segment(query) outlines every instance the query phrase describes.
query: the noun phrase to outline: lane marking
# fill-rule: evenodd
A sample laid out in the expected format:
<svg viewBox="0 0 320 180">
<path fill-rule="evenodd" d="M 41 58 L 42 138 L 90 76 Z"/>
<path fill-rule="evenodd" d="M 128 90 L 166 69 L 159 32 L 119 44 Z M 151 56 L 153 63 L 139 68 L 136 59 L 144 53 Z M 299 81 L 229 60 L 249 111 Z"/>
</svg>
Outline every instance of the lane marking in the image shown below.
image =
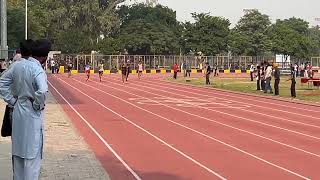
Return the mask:
<svg viewBox="0 0 320 180">
<path fill-rule="evenodd" d="M 155 104 L 154 101 L 169 105 L 183 107 L 191 107 L 204 106 L 212 108 L 227 108 L 233 109 L 246 108 L 250 108 L 250 106 L 238 106 L 229 101 L 226 100 L 222 102 L 216 102 L 216 98 L 202 99 L 199 98 L 195 100 L 192 98 L 182 98 L 162 97 L 151 97 L 152 101 L 144 99 L 145 98 L 129 98 L 129 101 L 133 101 L 140 104 L 147 105 L 161 105 L 159 104 Z M 228 105 L 226 107 L 226 104 L 230 104 Z"/>
<path fill-rule="evenodd" d="M 216 89 L 203 87 L 193 85 L 180 83 L 178 82 L 171 83 L 160 79 L 162 83 L 160 84 L 162 85 L 166 84 L 171 86 L 175 84 L 175 85 L 180 84 L 178 85 L 183 85 L 184 88 L 195 90 L 195 91 L 208 93 L 208 92 L 214 95 L 219 95 L 236 98 L 242 99 L 247 101 L 248 99 L 244 97 L 240 97 L 243 96 L 248 96 L 256 98 L 260 98 L 258 97 L 247 95 L 243 95 L 241 94 L 240 96 L 228 95 L 232 93 L 233 92 L 223 92 L 225 93 L 212 92 Z M 288 113 L 290 114 L 301 115 L 306 117 L 315 118 L 315 117 L 292 112 L 288 111 L 280 110 L 263 106 L 258 106 L 254 104 L 245 103 L 241 101 L 231 100 L 238 103 L 240 103 L 258 107 L 264 108 L 277 111 Z M 261 103 L 270 104 L 287 108 L 289 107 L 286 105 L 279 104 L 270 102 L 260 101 L 253 99 L 251 99 L 249 100 L 253 101 Z M 318 111 L 317 111 L 293 106 L 288 108 L 298 109 L 304 111 L 306 111 L 318 113 Z M 212 91 L 204 91 L 198 89 L 207 89 Z M 218 89 L 218 90 L 215 91 L 223 91 Z M 155 83 L 153 80 L 152 83 Z M 289 103 L 291 102 L 287 102 L 285 103 Z M 316 118 L 316 119 L 320 119 L 320 118 Z M 275 101 L 277 100 L 272 100 Z"/>
<path fill-rule="evenodd" d="M 215 112 L 226 115 L 239 119 L 241 119 L 252 122 L 259 124 L 260 124 L 271 127 L 278 129 L 296 134 L 297 134 L 311 138 L 315 139 L 320 140 L 320 137 L 318 137 L 307 134 L 292 130 L 277 126 L 268 124 L 263 122 L 257 121 L 247 118 L 231 114 L 223 112 L 208 108 L 202 107 L 198 107 L 200 108 Z M 140 91 L 141 91 L 158 96 L 167 97 L 158 94 L 143 90 L 141 88 L 139 89 L 131 87 L 129 87 Z M 158 89 L 152 88 L 145 86 L 143 87 L 147 88 L 162 91 L 170 93 L 170 92 Z M 110 83 L 119 85 L 120 84 L 114 83 L 109 81 Z M 127 87 L 129 86 L 124 86 Z M 311 124 L 310 126 L 312 126 Z"/>
<path fill-rule="evenodd" d="M 135 171 L 133 171 L 131 167 L 121 158 L 111 146 L 93 127 L 83 116 L 79 113 L 59 91 L 51 84 L 49 80 L 48 79 L 48 83 L 56 92 L 69 106 L 87 125 L 94 133 L 100 140 L 115 156 L 124 166 L 134 177 L 137 180 L 141 180 L 141 179 L 137 174 Z"/>
<path fill-rule="evenodd" d="M 58 79 L 66 84 L 72 88 L 76 90 L 90 99 L 106 109 L 111 112 L 120 117 L 142 131 L 154 138 L 179 154 L 188 159 L 197 165 L 201 167 L 206 170 L 220 179 L 225 180 L 226 180 L 226 178 L 217 173 L 189 156 L 166 142 L 160 138 L 154 135 L 150 132 L 138 125 L 128 119 L 120 114 L 107 107 L 103 104 L 77 88 L 69 84 L 65 81 L 60 78 L 56 78 Z"/>
<path fill-rule="evenodd" d="M 261 115 L 266 116 L 273 118 L 279 119 L 283 121 L 286 121 L 291 122 L 297 124 L 308 126 L 320 129 L 320 126 L 315 125 L 301 122 L 299 121 L 295 121 L 288 119 L 274 116 L 249 110 L 242 108 L 240 108 L 240 110 L 249 112 Z M 185 91 L 173 88 L 167 88 L 165 89 L 170 89 L 174 90 L 188 93 L 192 94 L 205 96 L 207 97 L 211 97 L 211 96 L 203 94 L 195 93 L 187 91 Z M 149 83 L 148 86 L 143 86 L 147 88 L 156 90 L 172 94 L 176 95 L 176 93 L 173 93 L 169 91 L 162 90 L 155 88 L 150 87 Z M 182 95 L 178 94 L 181 96 L 185 97 L 189 97 L 191 96 Z M 216 111 L 215 112 L 223 113 L 224 112 Z M 145 83 L 139 83 L 142 84 L 147 84 Z M 194 98 L 196 97 L 192 97 L 190 98 Z M 215 110 L 211 110 L 209 111 L 213 111 Z M 221 98 L 216 98 L 219 99 Z M 233 100 L 228 100 L 231 101 Z M 246 103 L 241 103 L 244 104 Z M 158 87 L 157 85 L 156 87 Z M 239 115 L 238 117 L 240 117 Z"/>
<path fill-rule="evenodd" d="M 280 169 L 289 173 L 297 176 L 304 179 L 309 179 L 309 178 L 289 170 L 285 168 L 278 165 L 272 163 L 268 161 L 236 147 L 224 142 L 212 137 L 208 135 L 193 129 L 189 127 L 176 122 L 157 114 L 143 108 L 142 108 L 123 99 L 94 87 L 81 82 L 75 79 L 75 81 L 79 82 L 79 83 L 108 95 L 133 106 L 144 111 L 161 118 L 167 121 L 187 129 L 205 137 L 206 137 L 217 142 L 233 149 L 243 153 L 254 158 L 272 166 Z M 255 135 L 261 137 L 264 139 L 268 139 L 279 144 L 281 144 L 285 146 L 290 147 L 297 150 L 319 157 L 319 155 L 305 151 L 301 149 L 293 147 L 294 146 L 287 145 L 283 143 L 275 141 L 265 137 L 259 135 Z M 211 121 L 225 126 L 245 132 L 249 133 L 250 134 L 254 134 L 247 131 L 236 128 L 216 121 Z M 118 89 L 111 86 L 107 86 L 110 88 L 116 89 L 123 92 L 134 95 L 138 97 L 143 97 L 123 90 Z M 196 116 L 200 118 L 206 119 L 208 119 L 203 117 L 189 113 L 185 112 L 186 113 L 190 115 Z M 174 108 L 168 106 L 168 107 L 179 111 L 184 112 L 184 111 Z M 100 84 L 96 82 L 95 82 L 93 83 Z"/>
<path fill-rule="evenodd" d="M 162 102 L 158 102 L 154 101 L 154 102 L 166 107 L 182 112 L 190 115 L 196 117 L 212 122 L 240 131 L 247 133 L 251 135 L 259 137 L 273 142 L 290 148 L 306 153 L 313 156 L 320 157 L 320 155 L 296 147 L 280 142 L 264 136 L 256 134 L 252 132 L 248 131 L 229 125 L 207 118 L 194 114 L 190 113 L 186 111 L 175 108 L 161 103 Z M 140 96 L 123 90 L 113 87 L 110 88 L 112 88 L 126 93 L 129 94 L 139 97 L 142 99 L 148 99 L 150 98 Z M 139 89 L 131 87 L 128 88 L 134 89 L 145 92 L 150 94 L 154 94 L 153 93 Z M 93 82 L 95 83 L 106 87 L 110 87 L 102 84 L 100 84 L 94 81 Z M 123 85 L 111 82 L 112 83 L 120 86 L 124 86 Z M 83 83 L 77 80 L 76 81 L 78 82 L 83 84 Z M 152 101 L 151 98 L 150 101 Z"/>
</svg>

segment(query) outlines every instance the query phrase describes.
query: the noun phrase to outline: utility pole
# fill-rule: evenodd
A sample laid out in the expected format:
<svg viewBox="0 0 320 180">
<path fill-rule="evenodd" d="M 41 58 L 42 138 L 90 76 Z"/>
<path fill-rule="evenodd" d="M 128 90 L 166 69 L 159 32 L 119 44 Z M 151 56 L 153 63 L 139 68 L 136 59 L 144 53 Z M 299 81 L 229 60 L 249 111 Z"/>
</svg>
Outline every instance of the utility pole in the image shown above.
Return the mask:
<svg viewBox="0 0 320 180">
<path fill-rule="evenodd" d="M 1 23 L 0 32 L 1 30 L 0 37 L 1 41 L 0 48 L 0 59 L 8 59 L 8 54 L 7 37 L 7 11 L 6 0 L 0 0 L 1 4 L 0 5 L 0 10 L 1 20 L 0 25 Z"/>
<path fill-rule="evenodd" d="M 25 40 L 29 39 L 28 38 L 28 2 L 29 1 L 25 0 Z"/>
</svg>

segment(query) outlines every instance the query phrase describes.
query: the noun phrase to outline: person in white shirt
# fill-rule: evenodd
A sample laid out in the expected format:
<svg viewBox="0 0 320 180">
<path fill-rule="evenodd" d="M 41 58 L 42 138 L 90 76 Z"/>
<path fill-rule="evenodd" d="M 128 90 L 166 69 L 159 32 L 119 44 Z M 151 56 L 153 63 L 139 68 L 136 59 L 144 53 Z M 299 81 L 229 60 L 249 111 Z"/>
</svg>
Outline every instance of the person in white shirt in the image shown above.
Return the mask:
<svg viewBox="0 0 320 180">
<path fill-rule="evenodd" d="M 265 77 L 266 82 L 266 86 L 264 92 L 265 93 L 269 92 L 267 91 L 270 90 L 270 93 L 273 94 L 273 91 L 271 85 L 272 73 L 273 69 L 272 71 L 272 67 L 269 63 L 267 66 Z"/>
<path fill-rule="evenodd" d="M 254 77 L 253 78 L 254 72 L 254 65 L 252 64 L 251 63 L 250 72 L 251 81 L 253 81 Z"/>
<path fill-rule="evenodd" d="M 102 82 L 102 78 L 104 71 L 104 65 L 102 61 L 99 66 L 99 72 L 98 70 L 100 82 Z"/>
<path fill-rule="evenodd" d="M 50 62 L 52 74 L 56 73 L 55 72 L 55 61 L 52 59 Z"/>
<path fill-rule="evenodd" d="M 91 74 L 90 69 L 91 71 L 91 67 L 88 63 L 85 67 L 85 72 L 87 76 L 86 83 L 88 81 L 90 77 L 90 72 Z"/>
<path fill-rule="evenodd" d="M 295 63 L 294 67 L 294 71 L 295 79 L 298 75 L 298 67 L 297 63 Z"/>
<path fill-rule="evenodd" d="M 138 77 L 140 81 L 143 70 L 143 63 L 142 65 L 141 60 L 138 65 Z"/>
</svg>

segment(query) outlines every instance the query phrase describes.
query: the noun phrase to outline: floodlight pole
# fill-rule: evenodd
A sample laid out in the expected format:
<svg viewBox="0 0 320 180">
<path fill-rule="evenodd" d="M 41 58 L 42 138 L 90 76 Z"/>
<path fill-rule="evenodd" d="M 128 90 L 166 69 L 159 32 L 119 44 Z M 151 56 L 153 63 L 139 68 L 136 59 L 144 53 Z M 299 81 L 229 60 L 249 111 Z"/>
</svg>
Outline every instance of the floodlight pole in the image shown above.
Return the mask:
<svg viewBox="0 0 320 180">
<path fill-rule="evenodd" d="M 8 58 L 8 54 L 7 37 L 7 3 L 6 5 L 7 0 L 0 0 L 1 4 L 0 5 L 1 6 L 0 9 L 1 23 L 0 21 L 1 26 L 0 31 L 1 31 L 0 36 L 1 41 L 0 48 L 0 59 L 6 59 Z"/>
<path fill-rule="evenodd" d="M 25 40 L 29 39 L 28 38 L 28 2 L 29 1 L 25 0 Z"/>
</svg>

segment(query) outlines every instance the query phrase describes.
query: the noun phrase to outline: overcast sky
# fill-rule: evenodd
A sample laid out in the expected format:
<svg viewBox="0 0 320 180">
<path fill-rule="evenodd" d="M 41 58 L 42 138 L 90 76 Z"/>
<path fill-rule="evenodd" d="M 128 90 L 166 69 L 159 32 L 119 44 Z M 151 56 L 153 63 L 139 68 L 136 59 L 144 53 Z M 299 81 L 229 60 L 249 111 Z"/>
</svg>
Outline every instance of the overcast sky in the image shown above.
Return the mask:
<svg viewBox="0 0 320 180">
<path fill-rule="evenodd" d="M 306 20 L 313 26 L 319 24 L 320 26 L 320 22 L 315 21 L 315 18 L 320 18 L 320 0 L 157 0 L 161 4 L 167 6 L 171 8 L 177 12 L 177 17 L 179 21 L 188 21 L 192 20 L 190 13 L 195 12 L 199 13 L 202 12 L 209 12 L 213 15 L 218 16 L 222 16 L 228 18 L 231 22 L 234 25 L 244 13 L 243 14 L 243 9 L 257 9 L 261 12 L 270 16 L 271 20 L 274 21 L 277 19 L 281 19 L 288 18 L 294 16 L 299 17 Z"/>
</svg>

